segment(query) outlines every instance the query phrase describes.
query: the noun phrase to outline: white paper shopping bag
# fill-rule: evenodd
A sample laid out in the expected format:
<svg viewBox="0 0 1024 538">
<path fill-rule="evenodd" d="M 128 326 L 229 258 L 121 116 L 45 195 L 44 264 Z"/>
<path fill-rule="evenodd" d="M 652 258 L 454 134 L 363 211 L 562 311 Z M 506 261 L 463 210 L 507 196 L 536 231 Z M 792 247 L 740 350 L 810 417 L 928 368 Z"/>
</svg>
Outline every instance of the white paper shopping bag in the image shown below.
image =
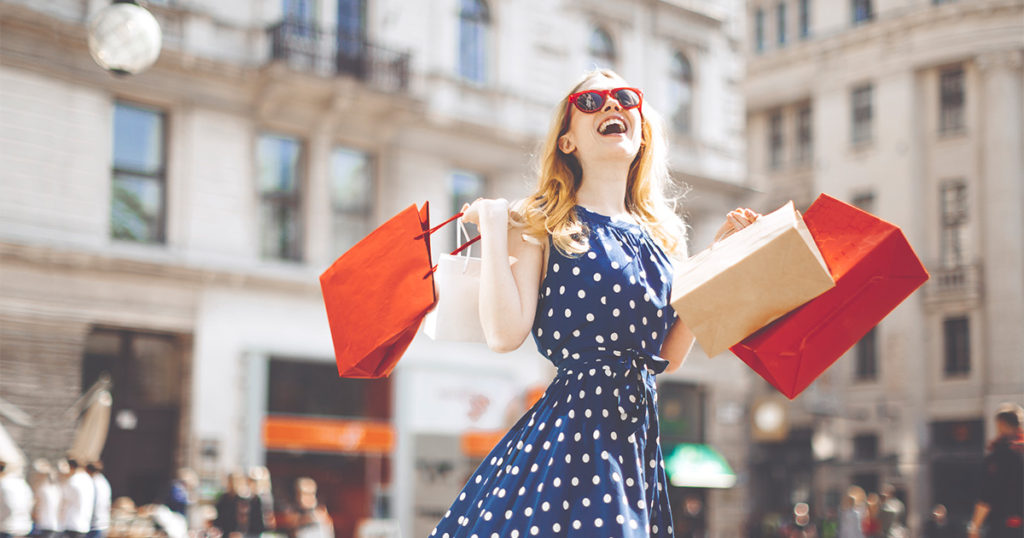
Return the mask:
<svg viewBox="0 0 1024 538">
<path fill-rule="evenodd" d="M 464 254 L 442 254 L 438 262 L 434 277 L 438 292 L 438 301 L 436 306 L 424 319 L 423 331 L 432 339 L 442 341 L 486 343 L 479 315 L 479 297 L 481 262 L 480 258 L 470 256 L 468 248 Z M 460 218 L 458 239 L 461 244 L 465 228 Z"/>
</svg>

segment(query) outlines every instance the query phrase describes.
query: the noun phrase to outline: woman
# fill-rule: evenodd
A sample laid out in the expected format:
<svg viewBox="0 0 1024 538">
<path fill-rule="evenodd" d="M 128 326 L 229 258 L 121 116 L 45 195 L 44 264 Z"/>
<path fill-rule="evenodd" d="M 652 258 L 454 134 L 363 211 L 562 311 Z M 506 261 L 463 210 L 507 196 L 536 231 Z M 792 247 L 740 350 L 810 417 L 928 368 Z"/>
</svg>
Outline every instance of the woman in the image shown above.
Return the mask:
<svg viewBox="0 0 1024 538">
<path fill-rule="evenodd" d="M 511 211 L 506 200 L 478 200 L 464 208 L 465 220 L 479 224 L 482 241 L 480 316 L 489 347 L 500 352 L 515 350 L 532 333 L 539 349 L 559 370 L 543 397 L 516 424 L 478 468 L 431 535 L 443 537 L 610 536 L 670 536 L 672 524 L 658 428 L 654 374 L 679 368 L 695 339 L 669 306 L 673 260 L 685 257 L 685 228 L 664 192 L 669 183 L 662 130 L 656 115 L 642 104 L 642 94 L 609 70 L 590 72 L 561 103 L 543 148 L 537 189 Z M 749 224 L 758 215 L 748 210 L 735 210 L 717 234 L 722 237 Z"/>
</svg>

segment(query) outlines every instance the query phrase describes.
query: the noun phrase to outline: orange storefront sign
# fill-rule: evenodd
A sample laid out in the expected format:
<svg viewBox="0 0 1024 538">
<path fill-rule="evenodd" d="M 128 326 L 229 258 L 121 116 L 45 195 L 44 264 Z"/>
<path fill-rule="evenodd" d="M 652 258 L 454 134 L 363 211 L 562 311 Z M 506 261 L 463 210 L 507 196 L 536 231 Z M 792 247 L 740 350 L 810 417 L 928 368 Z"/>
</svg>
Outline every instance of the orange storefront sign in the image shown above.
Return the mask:
<svg viewBox="0 0 1024 538">
<path fill-rule="evenodd" d="M 505 433 L 504 431 L 475 431 L 473 432 L 467 432 L 462 435 L 460 441 L 462 453 L 470 457 L 477 458 L 481 458 L 487 455 L 497 444 L 501 440 Z"/>
<path fill-rule="evenodd" d="M 392 425 L 387 422 L 361 421 L 334 419 L 322 419 L 287 417 L 267 417 L 264 422 L 263 433 L 264 444 L 268 450 L 296 450 L 328 452 L 372 454 L 391 454 L 395 443 L 395 433 Z"/>
</svg>

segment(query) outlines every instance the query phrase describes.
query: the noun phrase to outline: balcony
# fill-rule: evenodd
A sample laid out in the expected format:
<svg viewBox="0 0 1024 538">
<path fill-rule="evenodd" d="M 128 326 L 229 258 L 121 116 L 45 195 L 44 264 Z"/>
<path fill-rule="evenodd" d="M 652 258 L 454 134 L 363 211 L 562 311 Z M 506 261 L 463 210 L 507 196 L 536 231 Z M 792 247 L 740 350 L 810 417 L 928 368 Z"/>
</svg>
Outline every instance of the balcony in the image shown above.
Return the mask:
<svg viewBox="0 0 1024 538">
<path fill-rule="evenodd" d="M 327 31 L 308 24 L 285 21 L 270 28 L 272 51 L 272 61 L 283 61 L 292 69 L 308 72 L 325 77 L 345 76 L 354 77 L 375 89 L 387 92 L 398 93 L 407 91 L 409 82 L 410 53 L 390 50 L 373 44 L 361 37 L 348 35 L 334 31 Z"/>
<path fill-rule="evenodd" d="M 944 266 L 938 263 L 930 264 L 929 270 L 931 277 L 925 286 L 925 298 L 928 303 L 932 304 L 950 302 L 968 302 L 976 305 L 981 299 L 983 291 L 982 282 L 982 269 L 981 264 L 976 262 L 972 264 L 963 264 L 952 266 Z"/>
</svg>

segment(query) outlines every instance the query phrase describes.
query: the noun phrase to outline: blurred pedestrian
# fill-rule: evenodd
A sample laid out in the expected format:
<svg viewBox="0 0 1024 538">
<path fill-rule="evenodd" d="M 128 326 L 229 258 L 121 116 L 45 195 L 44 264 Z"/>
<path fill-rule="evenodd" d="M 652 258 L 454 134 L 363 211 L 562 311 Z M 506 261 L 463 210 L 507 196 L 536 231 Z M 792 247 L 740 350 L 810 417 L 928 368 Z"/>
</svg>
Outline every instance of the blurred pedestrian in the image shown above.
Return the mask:
<svg viewBox="0 0 1024 538">
<path fill-rule="evenodd" d="M 923 538 L 958 538 L 954 530 L 953 526 L 949 523 L 947 510 L 945 506 L 941 504 L 937 504 L 933 509 L 928 522 L 926 523 Z"/>
<path fill-rule="evenodd" d="M 0 538 L 25 537 L 32 531 L 32 510 L 34 501 L 31 489 L 25 481 L 21 473 L 21 469 L 10 467 L 5 461 L 0 461 Z"/>
<path fill-rule="evenodd" d="M 68 475 L 62 490 L 61 521 L 65 538 L 83 538 L 90 530 L 95 500 L 95 487 L 91 478 L 75 459 L 68 458 L 67 461 Z"/>
<path fill-rule="evenodd" d="M 252 495 L 246 475 L 238 471 L 228 474 L 227 490 L 218 500 L 216 506 L 217 514 L 216 526 L 226 536 L 231 537 L 246 538 L 260 535 L 264 531 L 262 508 L 259 499 Z"/>
<path fill-rule="evenodd" d="M 250 489 L 254 498 L 259 502 L 261 510 L 263 522 L 263 528 L 266 530 L 274 530 L 276 526 L 273 500 L 271 479 L 269 471 L 265 466 L 255 466 L 250 468 L 248 476 Z"/>
<path fill-rule="evenodd" d="M 897 497 L 895 485 L 889 484 L 885 484 L 882 488 L 879 501 L 879 517 L 882 535 L 885 538 L 904 538 L 907 534 L 907 528 L 903 525 L 903 521 L 905 514 L 905 504 Z"/>
<path fill-rule="evenodd" d="M 192 521 L 197 517 L 193 512 L 197 496 L 198 478 L 195 472 L 189 468 L 182 468 L 177 471 L 176 478 L 171 481 L 164 497 L 164 504 L 173 511 L 184 516 L 189 523 L 189 528 L 199 528 L 203 526 Z"/>
<path fill-rule="evenodd" d="M 863 523 L 866 513 L 866 497 L 863 489 L 858 486 L 851 486 L 847 491 L 845 497 L 841 503 L 838 534 L 839 538 L 865 538 Z"/>
<path fill-rule="evenodd" d="M 1024 411 L 1018 404 L 1006 403 L 998 408 L 995 418 L 997 436 L 990 444 L 985 458 L 979 499 L 975 506 L 973 516 L 968 528 L 968 537 L 977 538 L 983 524 L 987 523 L 989 531 L 987 536 L 993 538 L 1019 538 L 1024 535 L 1024 454 L 1024 430 L 1022 426 Z"/>
<path fill-rule="evenodd" d="M 103 473 L 103 464 L 100 460 L 86 465 L 86 471 L 93 483 L 94 493 L 94 500 L 93 511 L 88 538 L 105 538 L 109 532 L 112 496 L 111 486 Z"/>
<path fill-rule="evenodd" d="M 33 471 L 30 477 L 31 486 L 36 501 L 33 516 L 35 532 L 34 536 L 42 538 L 55 538 L 60 535 L 62 528 L 60 524 L 60 510 L 62 502 L 61 498 L 62 494 L 54 469 L 46 459 L 37 459 L 33 464 Z"/>
<path fill-rule="evenodd" d="M 882 535 L 882 529 L 880 521 L 880 499 L 878 493 L 871 493 L 866 496 L 866 512 L 862 524 L 862 528 L 865 538 L 880 538 Z"/>
<path fill-rule="evenodd" d="M 303 477 L 297 479 L 295 483 L 295 502 L 289 506 L 287 512 L 288 527 L 287 531 L 289 538 L 334 538 L 333 523 L 326 509 L 318 503 L 316 482 L 311 478 Z"/>
</svg>

